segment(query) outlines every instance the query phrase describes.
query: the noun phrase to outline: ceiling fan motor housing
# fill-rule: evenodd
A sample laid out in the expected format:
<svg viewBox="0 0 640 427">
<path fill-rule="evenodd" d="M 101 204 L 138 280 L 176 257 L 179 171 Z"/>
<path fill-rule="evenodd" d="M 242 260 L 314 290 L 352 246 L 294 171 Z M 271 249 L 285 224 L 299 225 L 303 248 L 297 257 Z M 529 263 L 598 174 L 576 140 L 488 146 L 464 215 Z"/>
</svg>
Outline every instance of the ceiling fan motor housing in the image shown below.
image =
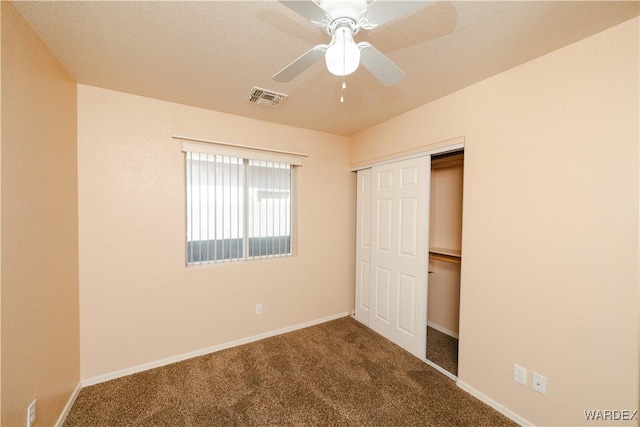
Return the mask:
<svg viewBox="0 0 640 427">
<path fill-rule="evenodd" d="M 361 14 L 367 7 L 367 3 L 366 0 L 321 0 L 319 4 L 327 13 L 331 18 L 331 24 L 339 18 L 348 18 L 355 23 L 354 24 L 358 22 Z"/>
<path fill-rule="evenodd" d="M 333 19 L 331 23 L 326 27 L 326 30 L 329 35 L 333 36 L 338 28 L 348 28 L 352 35 L 358 34 L 360 27 L 356 21 L 348 17 L 341 17 L 339 18 Z"/>
</svg>

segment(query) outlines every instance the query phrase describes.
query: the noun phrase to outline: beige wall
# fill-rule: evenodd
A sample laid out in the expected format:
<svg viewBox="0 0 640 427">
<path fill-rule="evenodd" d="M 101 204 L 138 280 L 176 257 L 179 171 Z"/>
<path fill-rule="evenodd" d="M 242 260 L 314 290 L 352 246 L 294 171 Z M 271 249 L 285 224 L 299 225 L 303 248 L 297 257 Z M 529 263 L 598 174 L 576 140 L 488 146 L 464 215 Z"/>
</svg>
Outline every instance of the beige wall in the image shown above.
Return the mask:
<svg viewBox="0 0 640 427">
<path fill-rule="evenodd" d="M 1 296 L 1 367 L 2 371 L 1 392 L 2 405 L 1 422 L 3 426 L 25 425 L 26 409 L 33 399 L 37 399 L 37 425 L 54 425 L 79 380 L 78 239 L 76 145 L 76 85 L 27 24 L 11 3 L 2 1 L 2 66 L 1 193 L 2 214 L 1 221 L 2 269 Z"/>
<path fill-rule="evenodd" d="M 2 246 L 1 231 L 2 211 L 1 207 L 2 203 L 2 183 L 1 176 L 2 166 L 1 168 L 2 150 L 2 108 L 1 95 L 0 98 L 0 424 L 1 426 L 2 412 L 2 331 L 2 276 L 2 265 L 1 261 L 2 257 L 2 252 L 1 250 Z M 2 50 L 3 30 L 3 9 L 0 5 L 0 57 Z M 2 62 L 0 58 L 0 95 L 2 90 Z"/>
<path fill-rule="evenodd" d="M 79 159 L 80 278 L 81 320 L 81 378 L 86 379 L 308 321 L 351 311 L 353 307 L 354 259 L 355 175 L 348 171 L 348 138 L 244 118 L 127 94 L 79 85 L 78 151 Z M 298 256 L 280 259 L 185 268 L 185 228 L 184 163 L 180 142 L 170 138 L 174 134 L 308 153 L 299 172 L 298 229 Z M 255 303 L 263 303 L 264 313 L 260 316 L 255 314 Z"/>
<path fill-rule="evenodd" d="M 462 233 L 463 169 L 462 163 L 453 166 L 433 168 L 431 172 L 430 199 L 430 206 L 429 247 L 459 250 L 461 249 Z"/>
<path fill-rule="evenodd" d="M 537 425 L 585 425 L 584 409 L 638 409 L 639 395 L 638 347 L 639 255 L 638 237 L 639 201 L 639 22 L 636 18 L 405 114 L 351 137 L 350 163 L 361 164 L 367 160 L 461 136 L 465 136 L 465 194 L 463 220 L 459 380 Z M 512 381 L 514 362 L 529 369 L 540 373 L 549 379 L 546 397 Z"/>
<path fill-rule="evenodd" d="M 439 327 L 441 331 L 447 333 L 452 336 L 457 337 L 459 330 L 460 277 L 461 269 L 459 264 L 435 260 L 429 260 L 429 273 L 428 296 L 427 321 L 430 327 Z"/>
</svg>

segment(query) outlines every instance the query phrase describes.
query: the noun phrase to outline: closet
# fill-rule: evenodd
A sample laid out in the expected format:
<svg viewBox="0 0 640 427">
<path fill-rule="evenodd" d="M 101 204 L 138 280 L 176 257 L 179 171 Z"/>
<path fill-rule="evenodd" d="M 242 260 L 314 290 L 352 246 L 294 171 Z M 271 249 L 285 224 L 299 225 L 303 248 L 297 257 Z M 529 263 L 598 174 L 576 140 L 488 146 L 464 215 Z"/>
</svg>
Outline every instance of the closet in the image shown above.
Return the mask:
<svg viewBox="0 0 640 427">
<path fill-rule="evenodd" d="M 427 315 L 427 345 L 426 358 L 457 377 L 460 286 L 462 219 L 463 166 L 464 159 L 462 151 L 440 156 L 433 156 L 431 162 L 429 246 L 429 277 Z"/>
<path fill-rule="evenodd" d="M 438 365 L 439 358 L 430 355 L 427 330 L 433 330 L 431 338 L 437 338 L 438 334 L 457 337 L 458 323 L 461 250 L 462 156 L 459 151 L 454 155 L 438 155 L 430 153 L 385 162 L 357 170 L 357 204 L 355 318 L 421 359 L 446 370 L 446 364 Z M 449 152 L 462 149 L 462 143 L 439 152 Z M 431 344 L 439 354 L 443 351 L 437 340 Z M 434 280 L 433 290 L 429 283 Z"/>
<path fill-rule="evenodd" d="M 426 307 L 428 235 L 428 215 L 430 167 L 430 155 L 376 165 L 369 169 L 358 170 L 357 177 L 356 285 L 356 319 L 418 357 L 424 360 L 426 344 Z"/>
</svg>

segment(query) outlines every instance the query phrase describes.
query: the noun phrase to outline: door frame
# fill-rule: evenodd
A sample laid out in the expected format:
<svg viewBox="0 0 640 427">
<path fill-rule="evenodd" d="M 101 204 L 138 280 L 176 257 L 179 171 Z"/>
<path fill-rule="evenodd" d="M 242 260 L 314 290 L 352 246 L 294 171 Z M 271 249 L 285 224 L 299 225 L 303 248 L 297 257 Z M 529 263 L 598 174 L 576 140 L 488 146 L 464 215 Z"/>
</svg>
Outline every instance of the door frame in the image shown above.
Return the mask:
<svg viewBox="0 0 640 427">
<path fill-rule="evenodd" d="M 426 146 L 422 147 L 418 150 L 413 150 L 409 153 L 405 152 L 400 152 L 396 153 L 369 161 L 350 168 L 350 172 L 356 172 L 359 170 L 371 168 L 374 166 L 382 165 L 424 156 L 427 155 L 432 155 L 444 154 L 450 152 L 459 151 L 465 148 L 465 138 L 463 137 L 456 138 L 432 144 L 437 147 L 430 148 Z"/>
</svg>

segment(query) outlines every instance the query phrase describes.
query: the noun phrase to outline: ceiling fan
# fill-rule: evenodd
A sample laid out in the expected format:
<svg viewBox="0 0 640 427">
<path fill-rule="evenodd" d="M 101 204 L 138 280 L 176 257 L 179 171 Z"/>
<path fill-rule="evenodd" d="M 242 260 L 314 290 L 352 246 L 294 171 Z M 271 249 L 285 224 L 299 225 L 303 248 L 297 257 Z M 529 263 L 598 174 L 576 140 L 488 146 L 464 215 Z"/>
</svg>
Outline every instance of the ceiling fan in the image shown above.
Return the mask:
<svg viewBox="0 0 640 427">
<path fill-rule="evenodd" d="M 386 86 L 394 85 L 403 78 L 404 72 L 383 54 L 368 42 L 364 41 L 356 44 L 354 37 L 361 29 L 370 30 L 378 27 L 400 16 L 424 6 L 429 1 L 389 1 L 375 0 L 370 3 L 365 0 L 311 0 L 303 1 L 277 0 L 281 3 L 326 31 L 331 37 L 329 44 L 317 44 L 273 76 L 276 82 L 288 82 L 304 71 L 324 55 L 328 72 L 338 76 L 345 76 L 354 72 L 361 64 Z"/>
</svg>

